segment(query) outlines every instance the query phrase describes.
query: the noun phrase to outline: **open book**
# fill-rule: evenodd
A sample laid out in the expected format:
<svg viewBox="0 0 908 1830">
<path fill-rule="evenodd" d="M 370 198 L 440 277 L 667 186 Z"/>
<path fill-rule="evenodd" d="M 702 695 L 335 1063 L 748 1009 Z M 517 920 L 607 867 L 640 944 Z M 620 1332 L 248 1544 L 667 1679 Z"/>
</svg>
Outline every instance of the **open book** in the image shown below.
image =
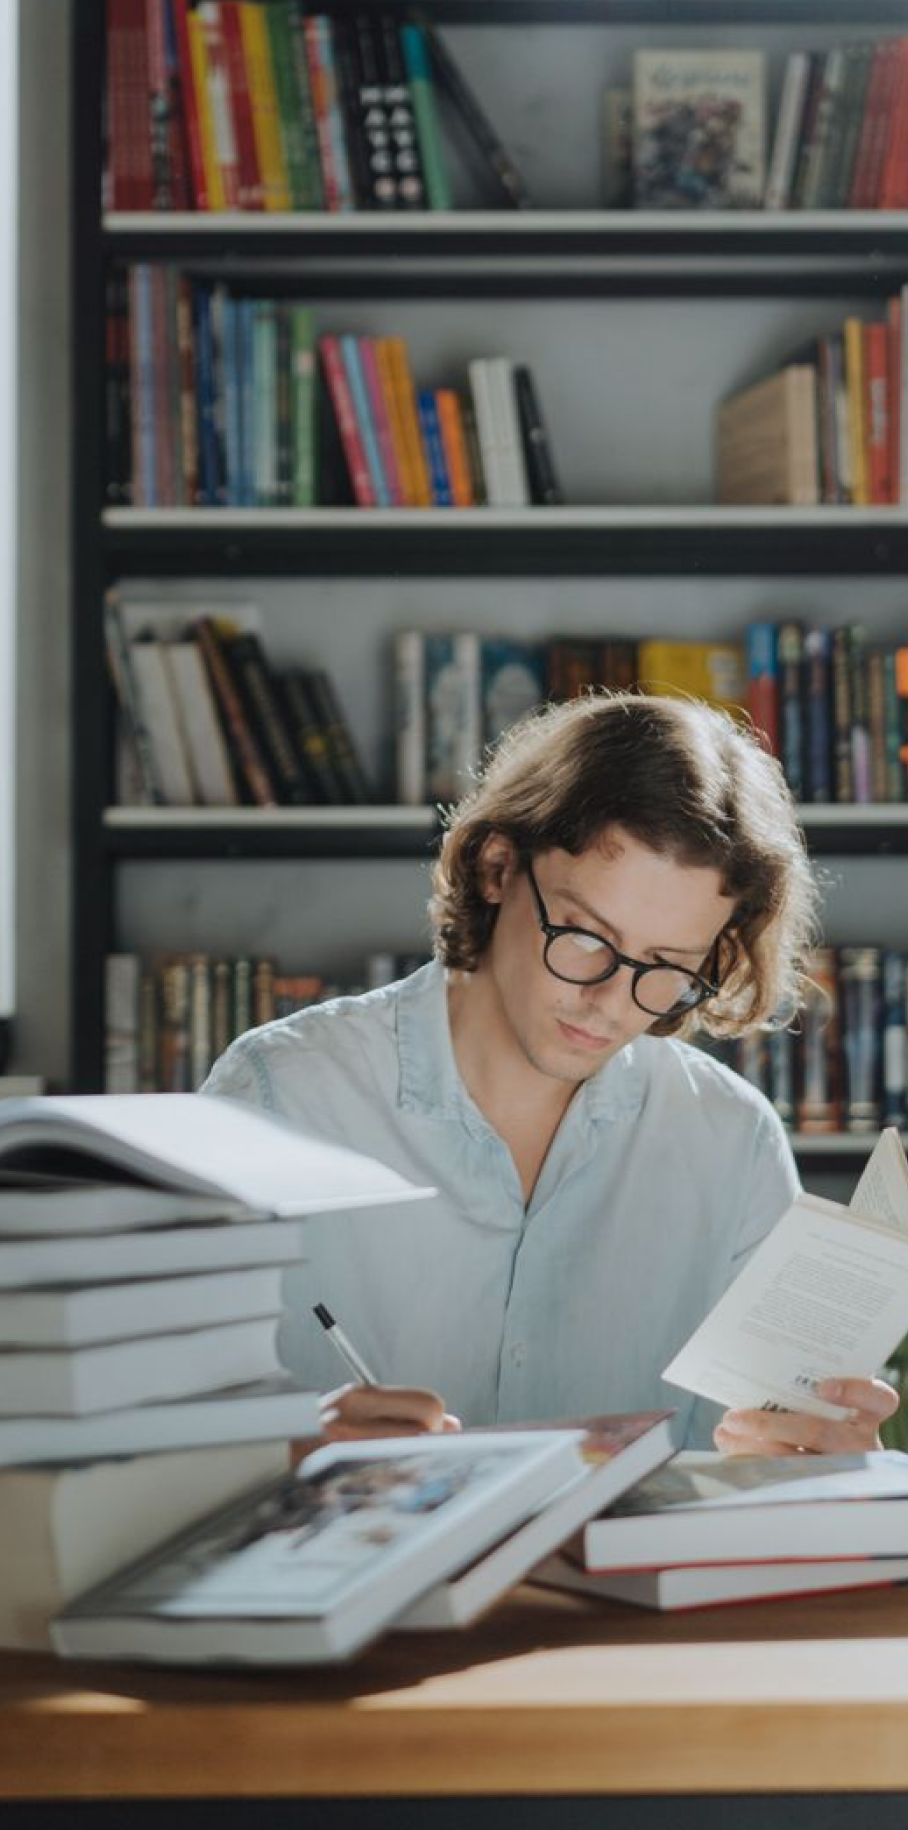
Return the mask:
<svg viewBox="0 0 908 1830">
<path fill-rule="evenodd" d="M 848 1206 L 804 1193 L 797 1198 L 708 1316 L 664 1371 L 666 1380 L 730 1407 L 797 1410 L 831 1418 L 845 1418 L 847 1409 L 817 1397 L 816 1385 L 825 1379 L 875 1375 L 908 1331 L 908 1165 L 897 1130 L 888 1127 L 881 1135 Z"/>
<path fill-rule="evenodd" d="M 244 1663 L 301 1664 L 344 1658 L 362 1647 L 415 1599 L 466 1559 L 478 1556 L 574 1478 L 581 1465 L 581 1431 L 527 1431 L 438 1436 L 336 1445 L 315 1451 L 299 1468 L 242 1496 L 67 1608 L 52 1626 L 55 1649 L 73 1657 L 125 1657 L 178 1663 Z"/>
<path fill-rule="evenodd" d="M 416 1187 L 395 1171 L 358 1152 L 305 1135 L 285 1121 L 240 1101 L 183 1094 L 49 1097 L 6 1102 L 0 1108 L 0 1234 L 60 1233 L 63 1212 L 67 1231 L 78 1233 L 118 1232 L 180 1220 L 293 1218 L 313 1213 L 426 1197 L 435 1190 Z"/>
</svg>

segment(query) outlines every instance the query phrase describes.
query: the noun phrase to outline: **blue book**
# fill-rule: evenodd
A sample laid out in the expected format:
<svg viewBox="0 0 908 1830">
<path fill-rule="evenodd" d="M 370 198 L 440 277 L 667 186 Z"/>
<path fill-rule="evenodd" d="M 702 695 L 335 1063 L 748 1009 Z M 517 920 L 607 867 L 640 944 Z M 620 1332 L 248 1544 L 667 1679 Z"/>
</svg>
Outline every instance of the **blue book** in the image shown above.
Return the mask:
<svg viewBox="0 0 908 1830">
<path fill-rule="evenodd" d="M 382 461 L 376 430 L 372 416 L 358 341 L 354 335 L 344 334 L 339 340 L 345 370 L 353 401 L 355 413 L 377 506 L 391 507 L 393 499 Z"/>
<path fill-rule="evenodd" d="M 240 396 L 240 451 L 238 504 L 243 507 L 255 506 L 254 459 L 255 391 L 253 339 L 255 316 L 255 300 L 248 298 L 240 298 L 235 301 L 237 366 Z"/>
<path fill-rule="evenodd" d="M 778 649 L 778 628 L 773 622 L 749 623 L 746 633 L 749 685 L 749 711 L 754 728 L 763 734 L 773 755 L 779 755 L 781 748 Z"/>
<path fill-rule="evenodd" d="M 453 506 L 453 495 L 445 455 L 437 404 L 433 390 L 419 390 L 417 401 L 418 416 L 428 463 L 434 506 L 448 507 Z"/>
<path fill-rule="evenodd" d="M 238 315 L 237 302 L 227 293 L 220 300 L 221 364 L 225 466 L 225 501 L 232 506 L 241 504 L 242 403 L 238 342 Z"/>
<path fill-rule="evenodd" d="M 779 626 L 777 647 L 779 676 L 780 713 L 780 754 L 784 775 L 794 797 L 799 800 L 805 799 L 805 707 L 803 651 L 803 632 L 799 624 L 791 622 Z"/>
<path fill-rule="evenodd" d="M 483 638 L 481 653 L 481 683 L 483 744 L 494 744 L 505 731 L 544 702 L 546 698 L 546 679 L 545 658 L 542 645 L 505 638 Z"/>
<path fill-rule="evenodd" d="M 832 687 L 832 633 L 824 629 L 811 629 L 805 632 L 804 643 L 807 769 L 806 798 L 815 803 L 833 802 L 833 729 L 831 695 Z"/>
</svg>

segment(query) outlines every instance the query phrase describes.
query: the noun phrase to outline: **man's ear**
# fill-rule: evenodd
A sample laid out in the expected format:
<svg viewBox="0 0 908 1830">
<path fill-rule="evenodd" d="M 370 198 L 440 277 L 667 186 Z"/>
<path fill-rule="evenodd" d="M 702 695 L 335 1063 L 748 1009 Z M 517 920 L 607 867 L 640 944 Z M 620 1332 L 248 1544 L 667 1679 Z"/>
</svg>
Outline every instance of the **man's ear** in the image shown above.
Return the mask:
<svg viewBox="0 0 908 1830">
<path fill-rule="evenodd" d="M 492 833 L 487 837 L 480 850 L 478 862 L 478 881 L 481 892 L 485 900 L 492 904 L 500 904 L 507 888 L 518 872 L 518 860 L 516 848 L 510 839 L 499 833 Z"/>
</svg>

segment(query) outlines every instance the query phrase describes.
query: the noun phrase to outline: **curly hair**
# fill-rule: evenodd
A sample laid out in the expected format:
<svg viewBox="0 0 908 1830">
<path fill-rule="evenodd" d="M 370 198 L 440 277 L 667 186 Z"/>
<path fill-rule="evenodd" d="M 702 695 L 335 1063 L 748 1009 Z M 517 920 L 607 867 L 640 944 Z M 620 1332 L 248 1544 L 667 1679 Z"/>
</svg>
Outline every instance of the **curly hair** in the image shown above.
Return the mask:
<svg viewBox="0 0 908 1830">
<path fill-rule="evenodd" d="M 689 1034 L 699 1027 L 715 1036 L 734 1037 L 795 1011 L 802 1000 L 803 964 L 818 936 L 817 892 L 793 803 L 779 766 L 753 732 L 725 713 L 695 700 L 593 691 L 567 703 L 549 706 L 513 727 L 499 742 L 475 787 L 447 814 L 444 841 L 433 871 L 430 910 L 436 956 L 449 968 L 473 971 L 489 943 L 499 910 L 482 895 L 482 847 L 492 833 L 506 836 L 522 859 L 556 848 L 579 856 L 612 825 L 686 866 L 714 868 L 735 910 L 719 941 L 720 995 L 690 1012 L 664 1018 L 652 1025 L 653 1034 Z"/>
</svg>

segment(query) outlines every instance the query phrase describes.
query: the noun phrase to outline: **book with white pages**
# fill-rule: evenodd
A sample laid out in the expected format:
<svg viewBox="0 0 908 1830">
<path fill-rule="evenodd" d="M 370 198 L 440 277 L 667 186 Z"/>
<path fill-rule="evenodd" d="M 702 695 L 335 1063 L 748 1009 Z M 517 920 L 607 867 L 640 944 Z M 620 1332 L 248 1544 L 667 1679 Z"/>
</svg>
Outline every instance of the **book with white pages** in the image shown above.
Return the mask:
<svg viewBox="0 0 908 1830">
<path fill-rule="evenodd" d="M 562 1545 L 570 1535 L 673 1454 L 672 1412 L 653 1412 L 599 1417 L 583 1420 L 582 1461 L 565 1486 L 485 1554 L 444 1579 L 411 1606 L 394 1624 L 401 1630 L 428 1630 L 468 1625 L 514 1585 L 527 1577 L 537 1563 Z"/>
<path fill-rule="evenodd" d="M 357 1151 L 310 1136 L 288 1122 L 243 1101 L 178 1093 L 162 1094 L 53 1096 L 0 1104 L 0 1168 L 29 1175 L 74 1176 L 77 1186 L 93 1176 L 98 1184 L 90 1230 L 123 1231 L 123 1185 L 163 1191 L 167 1196 L 215 1198 L 220 1204 L 218 1219 L 285 1218 L 426 1197 L 435 1190 L 416 1187 L 396 1171 Z M 0 1196 L 0 1230 L 21 1234 L 23 1227 L 16 1191 L 6 1187 Z M 61 1233 L 68 1230 L 65 1190 L 58 1189 Z M 135 1225 L 153 1225 L 151 1203 Z M 161 1218 L 178 1219 L 168 1198 Z M 191 1206 L 181 1217 L 192 1219 Z"/>
<path fill-rule="evenodd" d="M 304 1221 L 274 1220 L 263 1226 L 261 1220 L 224 1224 L 218 1215 L 201 1224 L 145 1226 L 134 1231 L 25 1238 L 0 1236 L 0 1291 L 68 1285 L 90 1285 L 148 1278 L 176 1278 L 192 1273 L 299 1263 L 303 1257 Z"/>
<path fill-rule="evenodd" d="M 282 1367 L 277 1350 L 277 1315 L 211 1326 L 60 1349 L 4 1349 L 0 1354 L 0 1417 L 85 1414 L 156 1401 L 175 1400 L 277 1375 Z"/>
<path fill-rule="evenodd" d="M 874 1376 L 908 1332 L 908 1165 L 898 1132 L 892 1127 L 883 1130 L 847 1207 L 815 1195 L 800 1194 L 758 1248 L 726 1292 L 665 1369 L 665 1379 L 730 1408 L 784 1409 L 837 1419 L 848 1417 L 847 1407 L 819 1397 L 816 1388 L 822 1380 Z"/>
<path fill-rule="evenodd" d="M 159 1336 L 185 1330 L 278 1315 L 282 1309 L 283 1268 L 277 1264 L 239 1270 L 96 1285 L 19 1290 L 14 1294 L 0 1292 L 0 1348 L 39 1347 L 60 1349 L 145 1336 Z"/>
<path fill-rule="evenodd" d="M 82 1416 L 56 1416 L 0 1417 L 0 1467 L 82 1461 L 175 1449 L 270 1441 L 286 1443 L 295 1438 L 317 1437 L 321 1432 L 319 1394 L 300 1388 L 287 1376 L 227 1388 L 200 1396 L 132 1405 Z"/>
<path fill-rule="evenodd" d="M 528 1431 L 429 1436 L 333 1445 L 317 1450 L 296 1469 L 210 1517 L 67 1608 L 51 1626 L 56 1650 L 72 1657 L 122 1657 L 171 1663 L 301 1665 L 347 1658 L 372 1639 L 421 1594 L 467 1558 L 478 1556 L 570 1480 L 581 1456 L 579 1431 Z"/>
<path fill-rule="evenodd" d="M 859 1557 L 834 1560 L 727 1563 L 592 1573 L 584 1569 L 568 1552 L 558 1552 L 533 1571 L 532 1582 L 594 1599 L 618 1601 L 661 1611 L 682 1610 L 860 1588 L 888 1586 L 908 1581 L 908 1556 Z"/>
</svg>

